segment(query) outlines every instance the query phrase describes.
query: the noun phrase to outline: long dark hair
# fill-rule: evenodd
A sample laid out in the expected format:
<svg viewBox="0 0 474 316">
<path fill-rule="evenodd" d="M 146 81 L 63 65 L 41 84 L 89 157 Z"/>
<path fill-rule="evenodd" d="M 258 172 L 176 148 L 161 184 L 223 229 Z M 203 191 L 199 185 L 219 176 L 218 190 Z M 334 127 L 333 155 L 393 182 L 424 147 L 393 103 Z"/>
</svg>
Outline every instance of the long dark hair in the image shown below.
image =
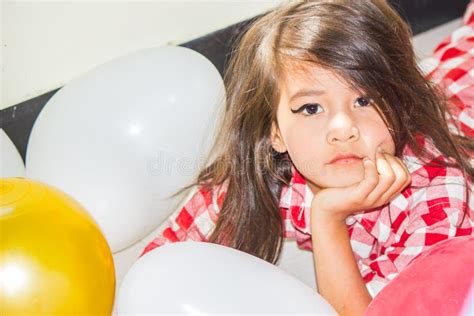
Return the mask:
<svg viewBox="0 0 474 316">
<path fill-rule="evenodd" d="M 396 155 L 400 157 L 405 146 L 409 146 L 425 165 L 456 167 L 463 171 L 466 179 L 467 200 L 465 214 L 469 203 L 468 181 L 472 181 L 474 171 L 469 162 L 468 151 L 474 151 L 474 140 L 450 133 L 446 122 L 447 103 L 443 94 L 435 85 L 425 78 L 419 67 L 410 41 L 412 34 L 410 28 L 385 0 L 325 0 L 319 1 L 292 1 L 282 5 L 256 19 L 242 37 L 232 57 L 224 79 L 226 88 L 226 113 L 212 152 L 218 156 L 199 175 L 195 183 L 182 190 L 197 184 L 206 190 L 225 185 L 227 189 L 215 228 L 208 241 L 233 247 L 274 263 L 278 262 L 283 239 L 282 217 L 278 205 L 282 187 L 289 184 L 292 175 L 290 158 L 287 153 L 281 154 L 273 150 L 270 139 L 272 122 L 276 122 L 276 108 L 279 96 L 278 80 L 288 59 L 310 62 L 331 69 L 341 76 L 356 89 L 362 90 L 374 100 L 378 111 L 388 127 L 396 147 Z M 417 134 L 428 137 L 443 155 L 454 159 L 444 160 L 435 159 L 435 154 L 424 149 L 416 139 Z"/>
</svg>

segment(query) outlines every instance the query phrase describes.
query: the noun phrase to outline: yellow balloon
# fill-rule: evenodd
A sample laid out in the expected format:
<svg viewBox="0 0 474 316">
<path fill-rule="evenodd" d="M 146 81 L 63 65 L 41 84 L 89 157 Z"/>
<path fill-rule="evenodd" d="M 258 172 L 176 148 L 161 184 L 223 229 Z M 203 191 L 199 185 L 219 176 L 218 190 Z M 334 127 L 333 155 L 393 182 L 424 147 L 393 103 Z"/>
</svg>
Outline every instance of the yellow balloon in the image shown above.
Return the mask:
<svg viewBox="0 0 474 316">
<path fill-rule="evenodd" d="M 23 178 L 0 178 L 0 315 L 79 315 L 111 315 L 115 292 L 115 273 L 112 255 L 109 247 L 98 226 L 84 208 L 71 197 L 55 188 L 39 182 Z"/>
</svg>

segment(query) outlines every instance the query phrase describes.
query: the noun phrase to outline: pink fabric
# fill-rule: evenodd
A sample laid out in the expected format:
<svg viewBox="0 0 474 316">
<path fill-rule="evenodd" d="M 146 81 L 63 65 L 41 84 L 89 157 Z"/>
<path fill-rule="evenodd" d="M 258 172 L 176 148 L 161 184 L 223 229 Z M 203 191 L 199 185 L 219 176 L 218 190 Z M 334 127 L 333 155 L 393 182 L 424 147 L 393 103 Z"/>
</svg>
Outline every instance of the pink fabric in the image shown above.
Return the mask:
<svg viewBox="0 0 474 316">
<path fill-rule="evenodd" d="M 415 316 L 422 315 L 460 315 L 464 308 L 474 276 L 474 236 L 464 236 L 457 238 L 446 240 L 437 244 L 419 256 L 374 298 L 366 311 L 365 316 L 378 315 L 388 316 L 393 315 Z"/>
</svg>

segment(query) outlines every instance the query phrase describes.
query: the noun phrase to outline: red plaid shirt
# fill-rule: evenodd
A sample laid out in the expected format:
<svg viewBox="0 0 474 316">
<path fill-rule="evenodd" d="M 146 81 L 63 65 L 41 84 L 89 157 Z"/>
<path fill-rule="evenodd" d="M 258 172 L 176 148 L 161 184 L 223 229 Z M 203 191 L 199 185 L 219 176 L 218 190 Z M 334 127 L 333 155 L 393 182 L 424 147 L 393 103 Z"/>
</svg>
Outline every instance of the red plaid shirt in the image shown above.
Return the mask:
<svg viewBox="0 0 474 316">
<path fill-rule="evenodd" d="M 412 175 L 412 185 L 408 187 L 387 205 L 358 214 L 352 215 L 346 219 L 351 245 L 360 271 L 372 296 L 376 294 L 420 253 L 439 241 L 460 236 L 473 234 L 474 219 L 472 198 L 468 209 L 469 213 L 460 226 L 466 204 L 464 177 L 459 169 L 441 167 L 437 168 L 424 166 L 408 147 L 404 151 L 404 161 Z M 424 67 L 428 78 L 442 86 L 449 99 L 455 120 L 449 120 L 450 127 L 459 126 L 461 134 L 474 137 L 474 2 L 471 3 L 463 21 L 463 26 L 454 32 L 436 48 L 433 57 L 424 62 Z M 151 250 L 166 243 L 189 240 L 206 242 L 214 227 L 226 192 L 225 185 L 208 192 L 200 188 L 182 208 L 170 216 L 160 229 L 161 233 L 144 250 L 142 255 Z M 283 220 L 284 230 L 284 237 L 296 239 L 298 246 L 303 249 L 312 250 L 311 234 L 309 225 L 310 207 L 313 195 L 301 174 L 294 168 L 290 185 L 283 187 L 279 205 Z M 439 153 L 428 139 L 418 138 L 420 144 L 436 153 Z M 411 186 L 423 186 L 422 188 L 415 188 Z"/>
</svg>

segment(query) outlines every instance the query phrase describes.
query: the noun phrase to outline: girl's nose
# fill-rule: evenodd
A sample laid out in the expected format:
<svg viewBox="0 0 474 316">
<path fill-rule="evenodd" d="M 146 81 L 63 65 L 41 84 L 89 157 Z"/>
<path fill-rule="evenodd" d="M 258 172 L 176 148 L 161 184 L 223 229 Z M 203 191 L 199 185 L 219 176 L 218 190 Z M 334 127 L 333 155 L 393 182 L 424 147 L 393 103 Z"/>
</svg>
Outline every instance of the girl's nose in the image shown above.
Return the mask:
<svg viewBox="0 0 474 316">
<path fill-rule="evenodd" d="M 327 136 L 328 143 L 341 143 L 358 140 L 360 135 L 358 127 L 354 119 L 348 114 L 343 112 L 339 112 L 334 116 L 330 122 L 328 131 Z"/>
</svg>

